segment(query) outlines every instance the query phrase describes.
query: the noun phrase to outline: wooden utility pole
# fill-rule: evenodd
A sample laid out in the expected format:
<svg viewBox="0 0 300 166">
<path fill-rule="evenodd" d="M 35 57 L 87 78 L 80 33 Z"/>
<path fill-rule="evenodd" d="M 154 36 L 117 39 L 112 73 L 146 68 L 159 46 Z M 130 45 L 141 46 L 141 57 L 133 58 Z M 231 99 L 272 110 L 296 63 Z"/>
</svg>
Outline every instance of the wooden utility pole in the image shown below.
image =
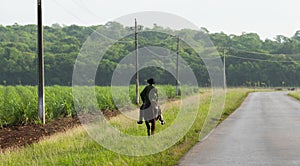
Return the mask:
<svg viewBox="0 0 300 166">
<path fill-rule="evenodd" d="M 135 45 L 136 61 L 136 104 L 139 104 L 139 70 L 138 55 L 138 28 L 137 21 L 135 18 Z"/>
<path fill-rule="evenodd" d="M 226 63 L 226 51 L 224 47 L 223 52 L 223 59 L 224 57 L 223 64 L 224 62 L 223 67 L 223 76 L 224 82 L 223 85 L 224 83 L 223 87 L 225 90 L 226 86 L 226 65 L 225 67 Z"/>
<path fill-rule="evenodd" d="M 179 45 L 180 39 L 178 35 L 177 37 L 177 46 L 176 57 L 177 55 L 176 60 L 176 96 L 180 95 L 179 94 L 179 90 L 178 88 L 179 82 Z"/>
<path fill-rule="evenodd" d="M 45 124 L 45 105 L 44 88 L 44 65 L 43 46 L 43 34 L 42 15 L 42 0 L 37 0 L 38 14 L 38 55 L 38 112 L 40 120 Z"/>
</svg>

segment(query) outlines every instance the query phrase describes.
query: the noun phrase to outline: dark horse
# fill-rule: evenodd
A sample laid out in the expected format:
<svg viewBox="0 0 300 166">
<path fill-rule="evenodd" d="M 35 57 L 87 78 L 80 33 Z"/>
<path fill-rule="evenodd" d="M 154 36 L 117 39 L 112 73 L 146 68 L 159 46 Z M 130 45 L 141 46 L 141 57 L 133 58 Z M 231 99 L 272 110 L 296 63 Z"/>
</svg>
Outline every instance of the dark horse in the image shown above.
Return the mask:
<svg viewBox="0 0 300 166">
<path fill-rule="evenodd" d="M 152 85 L 155 83 L 153 78 L 150 79 L 146 81 L 150 84 L 148 85 L 147 85 L 141 93 L 141 98 L 143 102 L 143 104 L 140 108 L 140 114 L 138 124 L 142 124 L 143 122 L 142 120 L 144 119 L 146 124 L 148 136 L 153 135 L 155 130 L 156 120 L 160 120 L 160 121 L 162 125 L 166 123 L 164 121 L 162 118 L 161 111 L 158 105 L 158 96 L 157 89 Z M 150 131 L 151 129 L 151 133 Z"/>
<path fill-rule="evenodd" d="M 165 124 L 165 121 L 163 120 L 160 107 L 155 103 L 152 103 L 150 107 L 146 108 L 145 107 L 143 104 L 140 109 L 140 120 L 139 119 L 138 124 L 142 124 L 143 121 L 141 119 L 143 119 L 144 118 L 147 129 L 147 132 L 148 136 L 153 135 L 155 131 L 156 123 L 157 120 L 159 120 L 162 126 L 163 125 Z"/>
</svg>

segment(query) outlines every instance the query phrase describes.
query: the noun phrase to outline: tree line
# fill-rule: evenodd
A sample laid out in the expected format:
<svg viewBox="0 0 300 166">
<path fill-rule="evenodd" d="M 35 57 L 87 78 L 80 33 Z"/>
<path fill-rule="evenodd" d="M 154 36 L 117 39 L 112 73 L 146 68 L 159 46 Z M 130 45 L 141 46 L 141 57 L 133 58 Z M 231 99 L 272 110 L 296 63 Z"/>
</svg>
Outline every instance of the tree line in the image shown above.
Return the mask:
<svg viewBox="0 0 300 166">
<path fill-rule="evenodd" d="M 216 33 L 210 33 L 205 27 L 198 31 L 185 29 L 177 31 L 155 25 L 154 27 L 150 28 L 143 27 L 139 35 L 139 48 L 146 46 L 153 46 L 162 47 L 170 50 L 176 53 L 177 45 L 176 40 L 169 36 L 169 32 L 173 32 L 179 36 L 196 40 L 201 40 L 204 35 L 208 36 L 219 52 L 219 56 L 226 59 L 226 71 L 227 85 L 232 86 L 300 86 L 300 30 L 296 32 L 294 36 L 289 37 L 278 35 L 273 39 L 268 39 L 262 40 L 258 34 L 254 33 L 244 33 L 240 35 L 229 35 L 222 32 Z M 45 81 L 46 85 L 63 85 L 68 86 L 72 84 L 72 77 L 74 65 L 77 57 L 82 47 L 89 36 L 94 32 L 102 34 L 112 34 L 116 39 L 120 37 L 122 42 L 116 42 L 107 50 L 99 64 L 95 80 L 91 80 L 97 85 L 110 85 L 113 73 L 122 59 L 135 50 L 134 39 L 134 34 L 123 36 L 130 33 L 131 29 L 116 22 L 109 22 L 103 25 L 91 26 L 80 26 L 76 25 L 64 26 L 57 24 L 44 27 Z M 5 85 L 37 85 L 37 29 L 36 25 L 15 25 L 4 26 L 0 25 L 0 84 Z M 183 41 L 180 43 L 179 54 L 192 69 L 200 86 L 210 86 L 210 81 L 206 66 L 197 53 L 193 48 Z M 157 82 L 161 84 L 175 84 L 175 77 L 169 72 L 162 67 L 151 67 L 140 70 L 140 82 L 143 84 L 146 79 L 150 77 L 156 78 Z M 154 59 L 152 63 L 160 65 L 165 65 L 161 62 Z M 134 68 L 133 65 L 124 66 L 124 70 Z M 131 81 L 134 82 L 134 76 Z"/>
</svg>

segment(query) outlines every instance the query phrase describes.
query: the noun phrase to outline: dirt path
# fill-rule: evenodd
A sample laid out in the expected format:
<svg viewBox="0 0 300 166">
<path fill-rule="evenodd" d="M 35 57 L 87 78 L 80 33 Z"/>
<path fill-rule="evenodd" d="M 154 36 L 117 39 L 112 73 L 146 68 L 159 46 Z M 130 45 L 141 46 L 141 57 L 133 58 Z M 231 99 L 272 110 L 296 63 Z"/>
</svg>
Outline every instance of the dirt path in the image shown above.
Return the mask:
<svg viewBox="0 0 300 166">
<path fill-rule="evenodd" d="M 59 132 L 63 132 L 74 127 L 81 125 L 80 120 L 76 117 L 67 117 L 65 118 L 57 119 L 57 120 L 47 123 L 44 125 L 36 124 L 32 124 L 13 126 L 5 127 L 1 129 L 0 130 L 0 152 L 3 150 L 11 148 L 15 148 L 31 144 L 37 142 L 43 138 L 47 136 L 50 136 L 54 134 Z M 109 119 L 119 114 L 119 112 L 117 111 L 107 111 L 106 110 L 105 117 Z"/>
<path fill-rule="evenodd" d="M 0 130 L 0 149 L 2 149 L 13 148 L 22 146 L 36 142 L 38 142 L 42 137 L 49 136 L 55 133 L 64 131 L 75 126 L 80 125 L 80 121 L 76 118 L 62 118 L 64 119 L 59 119 L 44 125 L 32 124 L 16 126 L 5 127 L 1 129 Z"/>
</svg>

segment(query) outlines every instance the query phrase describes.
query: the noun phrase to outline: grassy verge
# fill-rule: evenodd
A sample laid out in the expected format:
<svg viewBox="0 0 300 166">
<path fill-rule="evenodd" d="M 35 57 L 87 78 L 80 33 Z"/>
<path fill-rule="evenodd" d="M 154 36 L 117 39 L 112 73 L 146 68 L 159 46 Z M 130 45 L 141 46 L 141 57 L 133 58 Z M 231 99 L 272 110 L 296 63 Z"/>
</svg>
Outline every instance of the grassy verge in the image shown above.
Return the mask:
<svg viewBox="0 0 300 166">
<path fill-rule="evenodd" d="M 207 91 L 200 94 L 201 102 L 198 114 L 194 123 L 186 135 L 170 148 L 162 152 L 153 155 L 138 157 L 132 157 L 118 154 L 108 150 L 95 142 L 86 132 L 81 126 L 70 130 L 64 133 L 59 133 L 38 143 L 20 149 L 3 152 L 0 156 L 0 165 L 175 165 L 182 156 L 184 154 L 199 140 L 199 133 L 204 122 L 210 106 L 210 92 Z M 228 89 L 224 113 L 221 119 L 224 119 L 235 110 L 239 106 L 250 91 L 247 89 Z M 145 127 L 144 125 L 136 125 L 136 122 L 127 120 L 121 115 L 111 120 L 111 123 L 118 127 L 123 131 L 129 134 L 136 135 L 146 134 Z M 161 131 L 170 125 L 176 114 L 177 110 L 175 104 L 167 105 L 167 111 L 164 112 L 164 116 L 168 124 L 165 126 L 157 125 L 157 132 Z"/>
<path fill-rule="evenodd" d="M 300 100 L 300 92 L 299 91 L 297 92 L 290 92 L 288 95 L 298 100 Z"/>
<path fill-rule="evenodd" d="M 253 92 L 254 90 L 236 89 L 230 89 L 226 96 L 225 106 L 224 111 L 221 117 L 220 124 L 223 121 L 231 114 L 243 103 L 244 99 L 248 96 L 249 92 Z"/>
</svg>

